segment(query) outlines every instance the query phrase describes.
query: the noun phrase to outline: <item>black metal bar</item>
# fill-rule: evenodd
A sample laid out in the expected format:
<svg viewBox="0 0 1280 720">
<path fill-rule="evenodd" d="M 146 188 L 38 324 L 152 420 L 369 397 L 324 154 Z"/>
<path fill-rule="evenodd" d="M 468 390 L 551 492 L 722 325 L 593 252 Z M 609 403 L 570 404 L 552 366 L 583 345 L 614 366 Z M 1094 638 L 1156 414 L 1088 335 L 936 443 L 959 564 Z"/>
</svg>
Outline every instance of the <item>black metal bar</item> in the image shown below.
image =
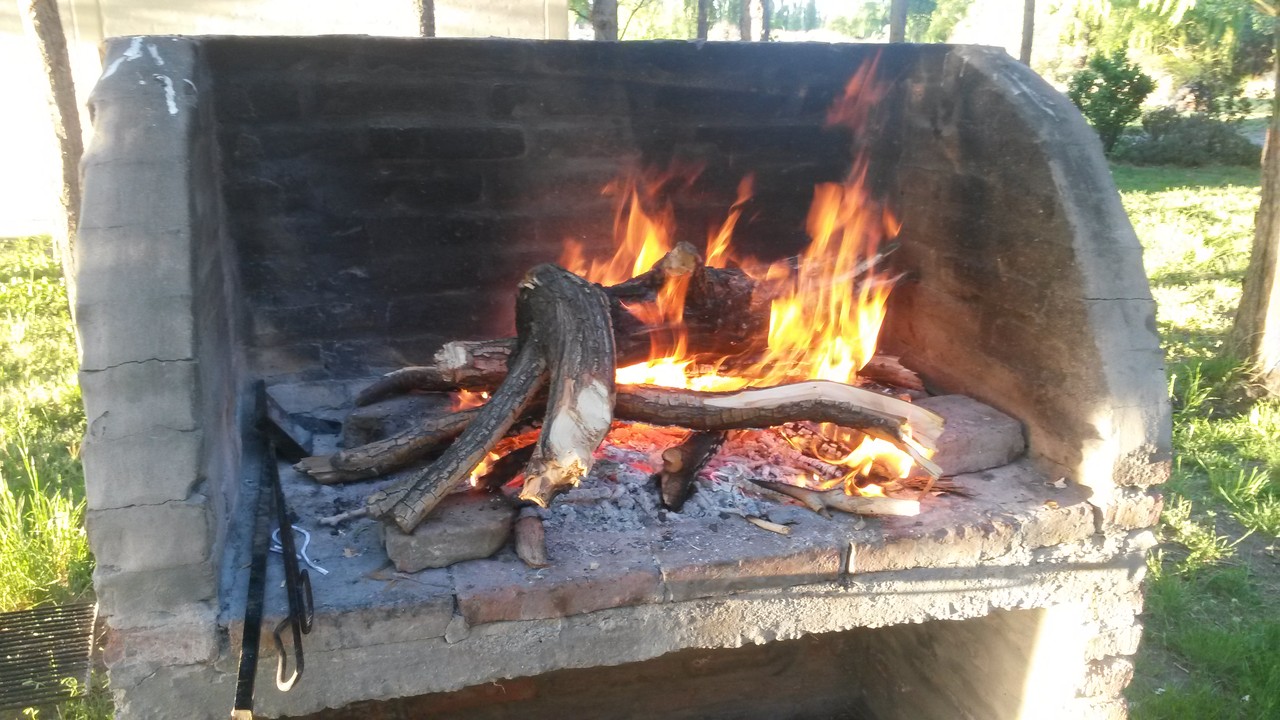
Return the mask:
<svg viewBox="0 0 1280 720">
<path fill-rule="evenodd" d="M 249 576 L 241 648 L 241 655 L 237 680 L 235 699 L 231 716 L 234 720 L 251 719 L 265 597 L 265 580 L 270 541 L 270 520 L 273 495 L 267 487 L 269 468 L 275 468 L 275 459 L 269 454 L 260 429 L 255 427 L 253 444 L 245 449 L 256 449 L 262 463 L 255 505 Z M 260 382 L 257 391 L 255 420 L 259 422 L 265 410 L 263 402 L 264 388 Z"/>
</svg>

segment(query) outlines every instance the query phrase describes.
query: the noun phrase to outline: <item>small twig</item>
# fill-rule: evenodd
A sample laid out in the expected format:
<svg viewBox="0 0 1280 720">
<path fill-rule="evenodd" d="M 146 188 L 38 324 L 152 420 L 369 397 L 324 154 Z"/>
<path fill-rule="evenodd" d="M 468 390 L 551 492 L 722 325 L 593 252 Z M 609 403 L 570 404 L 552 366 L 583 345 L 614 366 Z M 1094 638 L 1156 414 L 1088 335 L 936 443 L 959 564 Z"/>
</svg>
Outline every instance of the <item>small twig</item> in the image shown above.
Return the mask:
<svg viewBox="0 0 1280 720">
<path fill-rule="evenodd" d="M 745 520 L 753 525 L 762 529 L 782 535 L 789 536 L 791 531 L 788 526 L 776 523 L 754 516 L 744 516 Z"/>
<path fill-rule="evenodd" d="M 368 514 L 367 508 L 362 507 L 349 511 L 340 513 L 330 516 L 320 518 L 316 521 L 320 525 L 328 527 L 334 527 L 349 520 L 366 517 Z"/>
</svg>

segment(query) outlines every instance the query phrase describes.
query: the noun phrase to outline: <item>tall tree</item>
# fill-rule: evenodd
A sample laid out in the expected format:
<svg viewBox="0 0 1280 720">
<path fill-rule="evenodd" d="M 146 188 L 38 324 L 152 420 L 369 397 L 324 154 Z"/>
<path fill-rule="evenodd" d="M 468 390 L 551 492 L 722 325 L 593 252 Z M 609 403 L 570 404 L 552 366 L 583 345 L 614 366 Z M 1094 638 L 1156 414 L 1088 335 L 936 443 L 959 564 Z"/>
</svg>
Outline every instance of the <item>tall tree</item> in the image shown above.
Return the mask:
<svg viewBox="0 0 1280 720">
<path fill-rule="evenodd" d="M 61 163 L 61 183 L 59 198 L 63 217 L 53 230 L 54 249 L 62 266 L 73 319 L 75 311 L 75 246 L 81 197 L 79 167 L 83 151 L 82 131 L 66 42 L 56 0 L 18 0 L 17 5 L 26 33 L 32 41 L 46 79 L 46 92 L 54 133 L 57 139 Z"/>
<path fill-rule="evenodd" d="M 618 0 L 593 0 L 591 8 L 591 20 L 595 33 L 595 40 L 618 41 Z"/>
<path fill-rule="evenodd" d="M 709 13 L 711 0 L 697 0 L 697 39 L 704 40 L 708 39 L 709 25 Z"/>
<path fill-rule="evenodd" d="M 436 37 L 435 10 L 435 0 L 416 0 L 419 13 L 420 29 L 420 36 L 425 37 Z"/>
<path fill-rule="evenodd" d="M 1030 66 L 1033 42 L 1036 0 L 1024 0 L 1024 7 L 1022 33 L 1021 45 L 1019 58 L 1022 63 Z"/>
<path fill-rule="evenodd" d="M 751 41 L 751 0 L 740 0 L 739 7 L 738 25 L 740 40 L 747 41 Z"/>
<path fill-rule="evenodd" d="M 1280 21 L 1276 20 L 1277 8 L 1276 3 L 1257 0 L 1257 5 L 1272 17 L 1274 49 L 1272 64 L 1275 80 L 1271 117 L 1263 153 L 1261 195 L 1250 259 L 1244 280 L 1243 295 L 1235 316 L 1230 338 L 1231 349 L 1240 357 L 1249 362 L 1263 388 L 1271 395 L 1280 395 L 1280 284 L 1276 283 L 1280 269 Z"/>
<path fill-rule="evenodd" d="M 761 8 L 761 41 L 768 41 L 771 39 L 772 19 L 772 5 L 771 0 L 759 0 Z"/>
<path fill-rule="evenodd" d="M 900 43 L 905 41 L 908 10 L 908 4 L 907 0 L 891 0 L 890 9 L 890 26 L 889 41 L 892 43 Z"/>
</svg>

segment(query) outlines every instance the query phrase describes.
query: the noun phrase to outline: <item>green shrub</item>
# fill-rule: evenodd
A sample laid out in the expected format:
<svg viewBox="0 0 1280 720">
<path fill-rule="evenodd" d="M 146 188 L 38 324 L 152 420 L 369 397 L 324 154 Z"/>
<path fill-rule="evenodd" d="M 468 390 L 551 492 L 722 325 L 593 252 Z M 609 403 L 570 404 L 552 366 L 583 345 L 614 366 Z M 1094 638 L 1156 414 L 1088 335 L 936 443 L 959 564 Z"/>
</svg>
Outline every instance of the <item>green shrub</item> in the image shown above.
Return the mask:
<svg viewBox="0 0 1280 720">
<path fill-rule="evenodd" d="M 1257 166 L 1260 161 L 1260 148 L 1239 134 L 1235 124 L 1215 119 L 1203 113 L 1181 115 L 1173 108 L 1163 108 L 1146 113 L 1142 122 L 1142 131 L 1126 133 L 1119 141 L 1112 152 L 1113 159 L 1136 165 L 1168 165 L 1190 167 L 1216 165 Z"/>
<path fill-rule="evenodd" d="M 1141 104 L 1155 88 L 1154 81 L 1136 65 L 1129 62 L 1125 51 L 1121 48 L 1110 55 L 1097 54 L 1090 57 L 1085 68 L 1070 77 L 1067 94 L 1098 133 L 1107 153 L 1111 153 L 1126 126 L 1139 118 Z"/>
</svg>

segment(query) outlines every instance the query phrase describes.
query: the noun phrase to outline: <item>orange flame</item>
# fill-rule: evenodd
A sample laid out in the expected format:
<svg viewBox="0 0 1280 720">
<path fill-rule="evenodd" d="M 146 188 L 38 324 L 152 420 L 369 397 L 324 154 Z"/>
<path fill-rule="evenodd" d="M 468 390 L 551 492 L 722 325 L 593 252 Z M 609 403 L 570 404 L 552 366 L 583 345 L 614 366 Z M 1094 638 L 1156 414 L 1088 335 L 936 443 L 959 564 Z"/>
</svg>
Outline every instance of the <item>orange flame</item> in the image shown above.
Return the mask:
<svg viewBox="0 0 1280 720">
<path fill-rule="evenodd" d="M 461 389 L 454 392 L 452 400 L 452 411 L 459 411 L 479 407 L 485 404 L 490 399 L 490 392 L 482 391 L 477 392 L 464 389 Z"/>
<path fill-rule="evenodd" d="M 731 255 L 731 238 L 754 188 L 750 174 L 740 182 L 736 199 L 720 227 L 708 235 L 706 266 L 722 267 L 732 259 L 776 292 L 771 309 L 767 351 L 748 367 L 736 370 L 732 376 L 694 370 L 681 326 L 689 276 L 682 276 L 662 288 L 655 303 L 627 307 L 648 325 L 674 329 L 671 333 L 656 333 L 650 361 L 618 369 L 616 382 L 726 391 L 754 385 L 772 385 L 811 377 L 852 383 L 858 370 L 872 358 L 894 279 L 877 270 L 875 262 L 880 244 L 896 235 L 900 225 L 889 211 L 871 198 L 867 188 L 868 159 L 858 155 L 843 183 L 826 183 L 816 186 L 805 229 L 811 240 L 795 267 L 783 261 L 768 266 Z M 605 188 L 620 197 L 614 226 L 618 252 L 607 261 L 587 262 L 579 244 L 567 244 L 561 264 L 595 282 L 614 285 L 649 269 L 674 247 L 675 214 L 662 189 L 676 180 L 690 184 L 696 175 L 679 166 L 664 174 L 632 175 Z M 876 61 L 865 64 L 847 82 L 844 93 L 827 112 L 827 125 L 862 130 L 886 91 L 875 79 Z M 853 476 L 869 474 L 873 461 L 892 468 L 903 477 L 910 471 L 911 459 L 888 442 L 868 439 L 838 463 L 852 470 L 844 483 L 853 490 Z"/>
</svg>

